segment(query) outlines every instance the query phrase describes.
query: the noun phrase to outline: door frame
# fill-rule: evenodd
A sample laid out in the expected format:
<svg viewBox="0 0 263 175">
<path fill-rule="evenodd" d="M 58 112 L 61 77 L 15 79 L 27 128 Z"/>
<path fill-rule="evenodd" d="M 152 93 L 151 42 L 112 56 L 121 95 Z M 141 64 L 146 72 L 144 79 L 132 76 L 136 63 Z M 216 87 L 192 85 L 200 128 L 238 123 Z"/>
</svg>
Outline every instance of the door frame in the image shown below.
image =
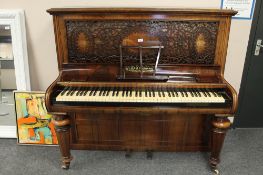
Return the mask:
<svg viewBox="0 0 263 175">
<path fill-rule="evenodd" d="M 12 46 L 14 61 L 15 70 L 16 82 L 17 90 L 26 91 L 30 91 L 31 89 L 29 72 L 28 57 L 27 47 L 26 36 L 26 32 L 25 21 L 24 10 L 20 9 L 9 10 L 5 9 L 0 9 L 0 25 L 10 25 L 11 28 Z M 15 138 L 17 137 L 16 126 L 12 126 L 0 125 L 0 138 Z"/>
<path fill-rule="evenodd" d="M 240 108 L 242 105 L 245 93 L 247 80 L 249 70 L 252 60 L 252 56 L 254 53 L 255 48 L 256 44 L 256 34 L 257 26 L 259 18 L 260 12 L 263 13 L 263 9 L 260 9 L 261 5 L 263 2 L 263 0 L 256 0 L 253 17 L 248 44 L 247 49 L 246 55 L 243 72 L 242 75 L 241 83 L 239 93 L 239 97 L 238 108 L 236 116 L 234 119 L 233 128 L 237 128 L 238 126 L 238 121 L 237 121 L 241 111 Z"/>
</svg>

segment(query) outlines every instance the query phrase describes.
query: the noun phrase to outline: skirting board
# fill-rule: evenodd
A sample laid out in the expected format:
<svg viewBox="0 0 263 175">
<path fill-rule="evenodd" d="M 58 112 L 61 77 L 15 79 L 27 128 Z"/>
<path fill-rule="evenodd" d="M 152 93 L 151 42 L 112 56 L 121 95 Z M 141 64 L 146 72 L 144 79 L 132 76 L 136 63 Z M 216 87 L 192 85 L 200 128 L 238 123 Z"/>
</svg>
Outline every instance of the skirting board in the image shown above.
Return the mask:
<svg viewBox="0 0 263 175">
<path fill-rule="evenodd" d="M 17 126 L 0 126 L 0 138 L 17 138 L 16 127 Z"/>
</svg>

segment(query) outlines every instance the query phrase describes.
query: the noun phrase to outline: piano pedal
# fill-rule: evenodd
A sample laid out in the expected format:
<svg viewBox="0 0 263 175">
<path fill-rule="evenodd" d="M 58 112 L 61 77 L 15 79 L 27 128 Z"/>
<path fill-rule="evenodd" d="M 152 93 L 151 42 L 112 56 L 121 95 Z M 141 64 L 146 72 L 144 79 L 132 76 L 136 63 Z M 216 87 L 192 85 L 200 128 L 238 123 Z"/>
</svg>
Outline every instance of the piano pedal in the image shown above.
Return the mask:
<svg viewBox="0 0 263 175">
<path fill-rule="evenodd" d="M 146 157 L 148 160 L 152 160 L 153 156 L 153 151 L 151 150 L 147 150 L 146 153 Z"/>
<path fill-rule="evenodd" d="M 125 158 L 130 158 L 132 153 L 132 150 L 130 149 L 128 150 L 127 150 L 125 154 Z"/>
</svg>

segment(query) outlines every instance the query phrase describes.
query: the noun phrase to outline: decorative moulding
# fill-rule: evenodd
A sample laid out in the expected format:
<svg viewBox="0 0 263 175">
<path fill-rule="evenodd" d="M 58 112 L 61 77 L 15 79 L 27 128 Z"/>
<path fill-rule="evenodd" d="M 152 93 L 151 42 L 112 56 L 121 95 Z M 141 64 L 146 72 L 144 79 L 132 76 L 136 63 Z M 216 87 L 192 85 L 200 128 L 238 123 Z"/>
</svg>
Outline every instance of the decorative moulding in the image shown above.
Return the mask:
<svg viewBox="0 0 263 175">
<path fill-rule="evenodd" d="M 15 70 L 16 80 L 17 90 L 27 90 L 27 91 L 31 90 L 30 81 L 28 62 L 28 58 L 26 36 L 25 22 L 24 11 L 20 9 L 12 10 L 10 10 L 0 9 L 0 25 L 10 25 L 11 28 L 12 44 L 14 59 Z"/>
<path fill-rule="evenodd" d="M 5 10 L 7 9 L 0 9 L 0 25 L 10 25 L 11 29 L 12 45 L 14 60 L 15 70 L 16 82 L 17 90 L 27 91 L 31 91 L 30 80 L 29 72 L 28 59 L 27 46 L 26 35 L 25 22 L 24 11 L 21 9 Z M 16 126 L 4 126 L 0 124 L 0 138 L 15 138 L 16 136 Z"/>
</svg>

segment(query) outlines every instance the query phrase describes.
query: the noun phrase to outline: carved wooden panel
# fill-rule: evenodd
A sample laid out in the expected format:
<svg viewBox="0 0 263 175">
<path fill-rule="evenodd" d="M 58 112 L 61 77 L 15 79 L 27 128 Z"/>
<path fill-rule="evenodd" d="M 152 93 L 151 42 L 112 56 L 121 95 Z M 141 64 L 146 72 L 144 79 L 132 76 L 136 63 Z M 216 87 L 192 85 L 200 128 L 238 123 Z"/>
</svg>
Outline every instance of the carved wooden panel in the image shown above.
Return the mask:
<svg viewBox="0 0 263 175">
<path fill-rule="evenodd" d="M 182 21 L 140 20 L 96 20 L 80 21 L 68 20 L 66 24 L 68 52 L 68 59 L 70 63 L 96 63 L 119 64 L 120 56 L 119 58 L 120 52 L 119 45 L 130 45 L 135 46 L 139 44 L 137 39 L 143 39 L 144 45 L 155 45 L 159 43 L 165 47 L 161 50 L 160 64 L 214 64 L 216 43 L 218 30 L 218 22 L 208 21 Z M 158 49 L 143 49 L 143 62 L 149 64 L 155 62 Z M 123 53 L 124 59 L 138 61 L 139 55 L 138 49 L 132 48 L 134 49 L 123 49 Z"/>
</svg>

